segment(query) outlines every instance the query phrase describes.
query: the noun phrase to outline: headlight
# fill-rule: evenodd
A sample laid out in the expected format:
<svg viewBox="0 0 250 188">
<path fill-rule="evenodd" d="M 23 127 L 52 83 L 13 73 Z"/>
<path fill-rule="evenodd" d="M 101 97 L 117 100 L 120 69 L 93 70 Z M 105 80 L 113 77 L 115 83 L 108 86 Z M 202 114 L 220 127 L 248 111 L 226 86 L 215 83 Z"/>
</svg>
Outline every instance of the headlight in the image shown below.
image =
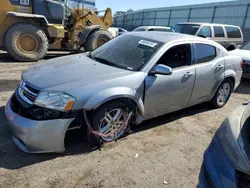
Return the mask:
<svg viewBox="0 0 250 188">
<path fill-rule="evenodd" d="M 67 94 L 62 93 L 58 92 L 48 92 L 44 91 L 46 92 L 40 92 L 36 99 L 34 103 L 35 105 L 51 109 L 62 111 L 67 111 L 71 110 L 72 107 L 75 101 L 75 98 Z"/>
</svg>

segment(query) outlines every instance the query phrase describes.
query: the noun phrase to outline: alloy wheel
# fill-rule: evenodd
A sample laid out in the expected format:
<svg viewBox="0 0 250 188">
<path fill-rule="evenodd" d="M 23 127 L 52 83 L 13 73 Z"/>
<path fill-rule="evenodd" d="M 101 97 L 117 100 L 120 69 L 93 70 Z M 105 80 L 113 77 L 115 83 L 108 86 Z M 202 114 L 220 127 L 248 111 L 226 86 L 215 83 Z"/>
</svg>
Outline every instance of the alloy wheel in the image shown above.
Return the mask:
<svg viewBox="0 0 250 188">
<path fill-rule="evenodd" d="M 98 131 L 102 134 L 108 135 L 106 137 L 102 137 L 103 140 L 109 142 L 118 139 L 125 131 L 125 129 L 123 127 L 125 122 L 128 117 L 128 112 L 126 109 L 120 108 L 114 108 L 116 109 L 109 110 L 101 120 L 99 121 L 98 126 Z"/>
</svg>

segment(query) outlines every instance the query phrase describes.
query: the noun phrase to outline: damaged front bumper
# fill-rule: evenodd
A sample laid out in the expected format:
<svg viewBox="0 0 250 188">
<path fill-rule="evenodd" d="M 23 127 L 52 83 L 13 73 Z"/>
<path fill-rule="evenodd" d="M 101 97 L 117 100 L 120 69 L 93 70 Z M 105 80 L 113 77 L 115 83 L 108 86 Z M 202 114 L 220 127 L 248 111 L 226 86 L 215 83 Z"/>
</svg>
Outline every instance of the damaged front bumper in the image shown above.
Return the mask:
<svg viewBox="0 0 250 188">
<path fill-rule="evenodd" d="M 14 112 L 11 106 L 11 98 L 7 104 L 5 108 L 5 113 L 7 118 L 10 123 L 10 126 L 15 144 L 23 151 L 29 153 L 59 153 L 65 151 L 64 142 L 66 132 L 71 124 L 76 118 L 61 119 L 41 120 L 33 120 L 26 117 L 20 115 Z"/>
</svg>

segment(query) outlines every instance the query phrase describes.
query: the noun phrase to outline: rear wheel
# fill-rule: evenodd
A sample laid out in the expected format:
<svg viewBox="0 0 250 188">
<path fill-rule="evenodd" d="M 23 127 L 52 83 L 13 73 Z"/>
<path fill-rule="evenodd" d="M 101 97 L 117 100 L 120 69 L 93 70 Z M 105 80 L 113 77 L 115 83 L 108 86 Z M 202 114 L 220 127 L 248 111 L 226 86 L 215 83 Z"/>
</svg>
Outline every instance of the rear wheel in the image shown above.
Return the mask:
<svg viewBox="0 0 250 188">
<path fill-rule="evenodd" d="M 84 45 L 85 51 L 92 51 L 105 43 L 112 39 L 113 37 L 108 31 L 100 29 L 95 31 L 91 34 L 90 35 L 87 39 Z"/>
<path fill-rule="evenodd" d="M 233 85 L 231 81 L 231 80 L 228 79 L 224 81 L 220 86 L 214 96 L 212 100 L 211 101 L 212 105 L 216 108 L 220 108 L 224 106 L 225 106 L 229 99 L 233 90 Z"/>
<path fill-rule="evenodd" d="M 15 60 L 20 61 L 37 61 L 45 56 L 48 49 L 48 41 L 47 37 L 43 31 L 37 27 L 33 25 L 29 24 L 17 24 L 13 26 L 7 31 L 7 32 L 5 36 L 5 47 L 10 56 L 12 56 Z"/>
<path fill-rule="evenodd" d="M 236 49 L 237 48 L 233 45 L 229 45 L 231 46 L 227 47 L 227 51 L 231 51 Z"/>
<path fill-rule="evenodd" d="M 117 101 L 113 101 L 105 104 L 96 110 L 94 112 L 92 116 L 92 125 L 95 130 L 102 134 L 108 135 L 105 137 L 101 137 L 104 141 L 108 142 L 116 140 L 122 136 L 125 132 L 127 128 L 123 126 L 129 116 L 130 111 L 131 111 L 127 106 L 127 105 L 121 102 Z"/>
</svg>

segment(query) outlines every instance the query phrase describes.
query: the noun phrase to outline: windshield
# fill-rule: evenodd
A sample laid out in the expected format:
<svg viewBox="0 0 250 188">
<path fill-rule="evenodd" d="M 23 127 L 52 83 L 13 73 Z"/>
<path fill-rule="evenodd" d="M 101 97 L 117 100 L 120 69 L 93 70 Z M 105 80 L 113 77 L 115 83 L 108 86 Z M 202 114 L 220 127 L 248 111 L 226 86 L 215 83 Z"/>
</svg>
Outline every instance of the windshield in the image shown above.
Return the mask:
<svg viewBox="0 0 250 188">
<path fill-rule="evenodd" d="M 128 34 L 124 35 L 122 35 L 109 41 L 93 51 L 90 55 L 89 57 L 101 63 L 108 64 L 108 65 L 116 67 L 133 71 L 139 71 L 142 66 L 148 61 L 163 44 L 162 42 L 157 41 L 150 39 L 143 38 L 138 36 L 135 36 Z"/>
<path fill-rule="evenodd" d="M 241 49 L 246 50 L 250 50 L 250 42 L 246 43 L 243 47 L 242 45 Z"/>
<path fill-rule="evenodd" d="M 134 31 L 146 31 L 146 29 L 142 27 L 140 27 L 133 30 Z"/>
<path fill-rule="evenodd" d="M 176 24 L 173 29 L 174 29 L 175 32 L 186 34 L 195 35 L 200 27 L 200 25 L 192 24 Z"/>
</svg>

